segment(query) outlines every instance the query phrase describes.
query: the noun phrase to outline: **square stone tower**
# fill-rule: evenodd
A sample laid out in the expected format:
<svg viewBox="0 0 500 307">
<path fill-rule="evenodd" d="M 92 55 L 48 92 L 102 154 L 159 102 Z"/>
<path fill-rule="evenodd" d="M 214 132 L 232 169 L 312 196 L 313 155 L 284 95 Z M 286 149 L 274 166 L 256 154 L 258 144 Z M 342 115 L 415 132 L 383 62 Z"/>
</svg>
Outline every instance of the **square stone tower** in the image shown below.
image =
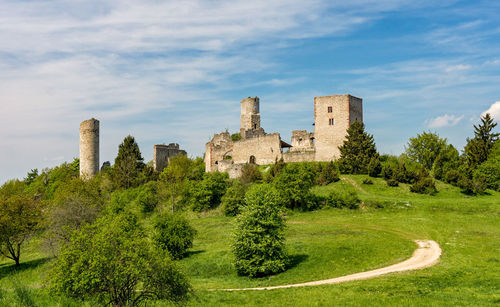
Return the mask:
<svg viewBox="0 0 500 307">
<path fill-rule="evenodd" d="M 350 125 L 356 121 L 363 121 L 362 99 L 346 94 L 344 95 L 338 95 L 314 97 L 314 108 L 315 128 L 314 132 L 315 144 L 315 161 L 331 161 L 340 157 L 340 152 L 338 147 L 342 145 Z"/>
</svg>

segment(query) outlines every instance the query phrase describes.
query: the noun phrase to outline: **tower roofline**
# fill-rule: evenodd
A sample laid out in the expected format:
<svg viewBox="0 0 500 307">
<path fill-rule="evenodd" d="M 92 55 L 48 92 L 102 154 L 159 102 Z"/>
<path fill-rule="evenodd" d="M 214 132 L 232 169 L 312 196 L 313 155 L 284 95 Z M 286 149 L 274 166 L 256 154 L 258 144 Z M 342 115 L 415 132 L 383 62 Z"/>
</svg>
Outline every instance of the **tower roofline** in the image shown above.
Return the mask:
<svg viewBox="0 0 500 307">
<path fill-rule="evenodd" d="M 336 95 L 332 95 L 320 96 L 316 96 L 314 97 L 315 99 L 318 98 L 333 97 L 337 97 L 344 96 L 360 99 L 363 99 L 358 97 L 357 97 L 350 94 L 338 94 Z"/>
</svg>

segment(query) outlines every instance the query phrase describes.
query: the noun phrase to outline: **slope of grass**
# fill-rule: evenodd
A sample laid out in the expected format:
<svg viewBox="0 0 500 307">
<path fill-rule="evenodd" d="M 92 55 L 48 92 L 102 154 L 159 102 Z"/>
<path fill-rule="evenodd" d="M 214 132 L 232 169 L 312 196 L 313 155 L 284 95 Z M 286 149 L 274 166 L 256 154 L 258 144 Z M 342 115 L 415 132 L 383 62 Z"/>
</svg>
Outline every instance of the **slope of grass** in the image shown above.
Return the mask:
<svg viewBox="0 0 500 307">
<path fill-rule="evenodd" d="M 305 213 L 291 212 L 287 218 L 287 244 L 293 261 L 290 269 L 284 273 L 266 278 L 254 279 L 237 276 L 231 265 L 230 245 L 234 218 L 221 217 L 216 210 L 208 214 L 191 215 L 192 222 L 199 232 L 189 256 L 181 262 L 195 289 L 195 296 L 188 304 L 195 306 L 254 306 L 258 305 L 275 306 L 291 305 L 306 306 L 330 306 L 334 304 L 350 306 L 488 306 L 500 303 L 500 193 L 489 191 L 487 195 L 471 196 L 462 194 L 458 188 L 437 181 L 438 193 L 433 196 L 410 193 L 407 185 L 402 184 L 396 188 L 388 187 L 382 179 L 373 179 L 373 186 L 361 183 L 366 176 L 343 176 L 343 180 L 323 187 L 314 187 L 314 193 L 327 194 L 333 189 L 350 189 L 357 192 L 366 205 L 362 210 L 331 209 Z M 52 297 L 42 289 L 44 275 L 50 263 L 45 255 L 40 253 L 36 241 L 29 245 L 22 259 L 23 264 L 19 270 L 14 270 L 10 260 L 0 259 L 0 306 L 72 306 L 83 304 L 69 299 Z M 250 291 L 228 292 L 213 289 L 285 284 L 329 278 L 385 266 L 408 258 L 415 248 L 413 239 L 431 239 L 437 241 L 443 250 L 441 261 L 437 265 L 423 270 L 390 274 L 375 279 L 335 285 L 265 291 Z M 368 204 L 374 201 L 379 202 L 383 208 L 376 209 Z M 157 301 L 158 307 L 165 304 Z"/>
</svg>

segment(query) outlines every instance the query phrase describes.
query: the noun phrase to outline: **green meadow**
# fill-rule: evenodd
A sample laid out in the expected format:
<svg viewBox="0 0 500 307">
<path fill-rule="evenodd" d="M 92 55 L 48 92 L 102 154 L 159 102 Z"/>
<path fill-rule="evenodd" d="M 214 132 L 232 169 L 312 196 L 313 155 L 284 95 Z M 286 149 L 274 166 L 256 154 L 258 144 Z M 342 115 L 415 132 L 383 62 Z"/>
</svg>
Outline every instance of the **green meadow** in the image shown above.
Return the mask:
<svg viewBox="0 0 500 307">
<path fill-rule="evenodd" d="M 290 268 L 284 273 L 257 279 L 238 276 L 232 265 L 231 247 L 234 218 L 223 216 L 218 208 L 203 214 L 190 213 L 189 218 L 198 232 L 189 256 L 180 261 L 180 265 L 190 278 L 194 291 L 188 304 L 194 306 L 258 306 L 335 306 L 485 306 L 500 304 L 500 193 L 488 190 L 485 195 L 469 196 L 461 193 L 459 188 L 437 181 L 438 193 L 433 196 L 410 193 L 408 185 L 401 184 L 397 187 L 388 187 L 383 179 L 372 179 L 373 184 L 363 184 L 364 175 L 346 175 L 338 182 L 313 188 L 314 193 L 321 195 L 335 189 L 348 189 L 356 191 L 363 202 L 361 209 L 325 209 L 309 212 L 287 211 L 287 246 L 291 259 Z M 94 306 L 94 302 L 81 302 L 71 299 L 51 296 L 44 287 L 47 270 L 51 264 L 51 256 L 42 252 L 42 238 L 33 238 L 23 251 L 21 266 L 16 269 L 10 260 L 3 258 L 0 263 L 0 306 Z M 412 240 L 427 239 L 438 241 L 443 251 L 442 257 L 437 265 L 423 270 L 395 273 L 368 280 L 332 285 L 274 290 L 229 292 L 222 289 L 279 285 L 326 279 L 382 267 L 399 262 L 410 257 L 417 246 Z M 163 307 L 162 301 L 151 304 Z"/>
</svg>

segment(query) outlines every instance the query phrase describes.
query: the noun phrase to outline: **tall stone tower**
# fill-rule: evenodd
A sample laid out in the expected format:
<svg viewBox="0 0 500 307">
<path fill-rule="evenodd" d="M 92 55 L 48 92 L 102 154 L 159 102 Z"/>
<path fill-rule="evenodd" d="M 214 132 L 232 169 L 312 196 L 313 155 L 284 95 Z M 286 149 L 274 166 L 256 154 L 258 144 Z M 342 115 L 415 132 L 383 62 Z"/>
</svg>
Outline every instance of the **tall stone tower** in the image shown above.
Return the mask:
<svg viewBox="0 0 500 307">
<path fill-rule="evenodd" d="M 362 99 L 347 94 L 345 95 L 337 95 L 317 97 L 314 98 L 314 108 L 315 128 L 314 133 L 316 154 L 315 152 L 315 161 L 329 161 L 340 157 L 340 152 L 338 147 L 342 145 L 347 133 L 346 131 L 353 122 L 357 121 L 363 122 Z"/>
<path fill-rule="evenodd" d="M 260 124 L 259 97 L 249 97 L 242 100 L 241 101 L 240 131 L 240 134 L 243 139 L 248 138 L 255 136 L 264 134 L 264 130 L 261 128 Z"/>
<path fill-rule="evenodd" d="M 80 125 L 80 177 L 85 179 L 89 179 L 94 177 L 98 173 L 99 169 L 99 121 L 93 118 L 83 121 Z"/>
</svg>

